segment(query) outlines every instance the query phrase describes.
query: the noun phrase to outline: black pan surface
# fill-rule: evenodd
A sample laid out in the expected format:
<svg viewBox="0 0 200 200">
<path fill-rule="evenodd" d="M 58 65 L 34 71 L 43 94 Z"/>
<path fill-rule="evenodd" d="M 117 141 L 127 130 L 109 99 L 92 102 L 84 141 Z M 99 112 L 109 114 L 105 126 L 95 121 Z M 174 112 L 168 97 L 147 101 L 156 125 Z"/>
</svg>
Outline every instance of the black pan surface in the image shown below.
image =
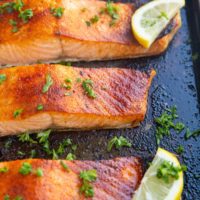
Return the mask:
<svg viewBox="0 0 200 200">
<path fill-rule="evenodd" d="M 149 93 L 148 111 L 145 120 L 140 127 L 134 129 L 112 130 L 106 130 L 82 132 L 53 133 L 50 138 L 52 148 L 57 147 L 60 141 L 66 138 L 71 138 L 78 147 L 76 151 L 77 159 L 106 159 L 121 156 L 135 156 L 140 157 L 145 169 L 147 168 L 147 163 L 152 160 L 156 152 L 157 148 L 155 137 L 155 125 L 153 122 L 155 117 L 160 116 L 164 108 L 176 105 L 180 119 L 188 127 L 192 130 L 200 128 L 200 39 L 200 15 L 199 2 L 196 0 L 188 0 L 186 8 L 181 11 L 183 23 L 182 27 L 167 50 L 163 55 L 155 57 L 130 60 L 85 63 L 75 63 L 79 66 L 93 66 L 97 67 L 102 66 L 106 67 L 113 66 L 118 67 L 139 68 L 142 70 L 146 70 L 153 68 L 157 71 L 157 75 L 154 80 Z M 185 150 L 182 156 L 179 156 L 181 162 L 187 165 L 188 169 L 185 175 L 185 186 L 183 196 L 183 200 L 196 200 L 200 199 L 200 137 L 192 138 L 186 141 L 184 137 L 185 132 L 178 134 L 172 131 L 172 135 L 163 139 L 160 146 L 173 152 L 179 145 L 183 145 Z M 6 137 L 0 139 L 0 161 L 28 158 L 31 149 L 36 149 L 37 153 L 36 157 L 41 158 L 50 158 L 42 151 L 41 146 L 24 144 L 19 142 L 16 137 Z M 111 153 L 106 152 L 107 143 L 109 139 L 117 135 L 122 135 L 130 140 L 133 144 L 132 148 L 125 148 L 120 151 L 113 149 Z M 12 142 L 10 149 L 5 149 L 5 142 Z M 127 2 L 136 2 L 138 6 L 146 1 L 124 1 Z M 22 151 L 27 153 L 24 155 L 17 155 L 16 151 Z M 67 149 L 64 158 L 69 151 Z"/>
</svg>

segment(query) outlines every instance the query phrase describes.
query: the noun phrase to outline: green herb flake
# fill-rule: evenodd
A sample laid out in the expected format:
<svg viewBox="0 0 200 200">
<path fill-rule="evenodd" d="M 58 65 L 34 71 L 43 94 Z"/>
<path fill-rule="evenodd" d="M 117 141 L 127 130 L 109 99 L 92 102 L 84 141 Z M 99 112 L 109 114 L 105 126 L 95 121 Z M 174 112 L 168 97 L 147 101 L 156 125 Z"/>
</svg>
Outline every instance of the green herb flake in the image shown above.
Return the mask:
<svg viewBox="0 0 200 200">
<path fill-rule="evenodd" d="M 15 110 L 13 114 L 14 118 L 16 118 L 22 114 L 23 110 L 24 109 L 19 109 Z"/>
<path fill-rule="evenodd" d="M 80 179 L 82 180 L 82 184 L 80 190 L 80 192 L 84 194 L 86 198 L 87 197 L 93 197 L 94 195 L 94 190 L 92 184 L 91 186 L 91 182 L 92 182 L 96 181 L 97 177 L 97 171 L 93 169 L 91 170 L 87 170 L 80 172 Z"/>
<path fill-rule="evenodd" d="M 35 172 L 36 176 L 41 177 L 43 176 L 43 170 L 41 168 L 37 168 Z"/>
<path fill-rule="evenodd" d="M 32 171 L 32 167 L 30 163 L 24 162 L 19 170 L 19 173 L 23 175 L 27 175 L 31 173 Z"/>
<path fill-rule="evenodd" d="M 46 143 L 44 142 L 48 141 L 49 136 L 51 132 L 50 128 L 49 130 L 43 131 L 38 133 L 37 135 L 37 139 L 39 139 L 39 143 Z"/>
<path fill-rule="evenodd" d="M 163 162 L 159 167 L 157 170 L 157 178 L 162 179 L 165 183 L 169 183 L 171 179 L 174 180 L 172 179 L 178 180 L 179 178 L 179 174 L 181 171 L 185 171 L 187 169 L 186 166 L 178 167 L 173 166 L 173 163 L 171 163 L 167 161 L 163 161 Z"/>
<path fill-rule="evenodd" d="M 119 137 L 119 138 L 115 136 L 116 137 L 112 138 L 108 143 L 107 150 L 109 153 L 115 145 L 116 150 L 117 149 L 120 149 L 122 147 L 131 147 L 132 145 L 127 139 L 122 136 Z"/>
<path fill-rule="evenodd" d="M 36 152 L 35 148 L 34 150 L 33 148 L 30 152 L 30 158 L 35 158 L 37 153 Z"/>
<path fill-rule="evenodd" d="M 8 139 L 5 143 L 4 145 L 5 149 L 9 149 L 10 148 L 12 144 L 12 140 Z"/>
<path fill-rule="evenodd" d="M 19 18 L 21 18 L 24 23 L 26 23 L 33 17 L 33 13 L 32 9 L 27 9 L 25 10 L 20 12 L 19 14 Z"/>
<path fill-rule="evenodd" d="M 99 17 L 96 15 L 90 19 L 90 22 L 93 24 L 98 22 L 99 21 Z"/>
<path fill-rule="evenodd" d="M 69 139 L 65 139 L 60 143 L 58 148 L 56 152 L 58 155 L 62 155 L 65 151 L 65 149 L 66 147 L 71 145 L 72 143 L 71 139 L 67 138 Z"/>
<path fill-rule="evenodd" d="M 6 81 L 7 76 L 5 75 L 7 74 L 0 74 L 0 85 L 5 81 Z"/>
<path fill-rule="evenodd" d="M 18 150 L 17 153 L 18 156 L 25 156 L 25 153 L 22 151 Z"/>
<path fill-rule="evenodd" d="M 87 96 L 94 99 L 95 97 L 96 99 L 96 95 L 93 89 L 93 81 L 91 79 L 87 79 L 82 82 L 82 86 Z"/>
<path fill-rule="evenodd" d="M 64 80 L 66 81 L 64 82 L 68 83 L 72 83 L 72 80 L 68 78 Z"/>
<path fill-rule="evenodd" d="M 66 159 L 66 160 L 70 160 L 71 161 L 76 159 L 76 156 L 74 154 L 70 153 L 68 153 Z"/>
<path fill-rule="evenodd" d="M 66 85 L 68 84 L 64 83 L 63 86 L 65 89 L 69 90 L 73 87 L 70 85 Z"/>
<path fill-rule="evenodd" d="M 181 145 L 179 145 L 176 150 L 176 151 L 178 154 L 182 154 L 184 151 L 184 147 Z"/>
<path fill-rule="evenodd" d="M 200 129 L 198 129 L 194 131 L 189 131 L 191 130 L 187 128 L 186 130 L 185 137 L 186 140 L 190 139 L 192 137 L 196 137 L 200 135 Z"/>
<path fill-rule="evenodd" d="M 67 171 L 69 171 L 69 167 L 68 166 L 65 162 L 61 160 L 60 163 L 63 168 Z"/>
<path fill-rule="evenodd" d="M 91 22 L 89 21 L 85 21 L 86 24 L 89 28 L 91 26 Z"/>
<path fill-rule="evenodd" d="M 65 9 L 63 7 L 59 7 L 57 8 L 51 8 L 51 10 L 50 10 L 54 17 L 55 16 L 57 18 L 61 18 L 63 15 Z"/>
<path fill-rule="evenodd" d="M 10 170 L 5 166 L 5 167 L 0 168 L 0 173 L 6 173 Z"/>
<path fill-rule="evenodd" d="M 176 106 L 171 107 L 173 108 L 168 109 L 167 108 L 165 112 L 163 112 L 161 116 L 157 118 L 155 118 L 156 126 L 157 124 L 156 131 L 156 136 L 157 144 L 159 145 L 162 138 L 167 135 L 171 135 L 170 130 L 173 129 L 179 132 L 180 133 L 185 127 L 185 125 L 184 124 L 179 122 L 176 124 L 174 124 L 174 120 L 178 118 Z"/>
<path fill-rule="evenodd" d="M 18 139 L 19 141 L 24 143 L 25 142 L 33 143 L 37 143 L 37 141 L 33 140 L 30 135 L 31 134 L 25 133 L 20 135 L 19 134 Z"/>
<path fill-rule="evenodd" d="M 46 77 L 46 82 L 44 86 L 43 87 L 42 92 L 44 93 L 48 92 L 49 88 L 53 85 L 53 80 L 50 74 L 47 74 Z"/>
<path fill-rule="evenodd" d="M 56 153 L 55 149 L 53 149 L 52 154 L 52 159 L 55 160 L 59 159 L 57 152 Z"/>
<path fill-rule="evenodd" d="M 42 104 L 38 104 L 37 109 L 39 111 L 43 110 L 44 108 L 44 106 Z"/>
<path fill-rule="evenodd" d="M 81 83 L 81 78 L 77 78 L 76 81 L 77 83 Z"/>
<path fill-rule="evenodd" d="M 10 200 L 10 197 L 7 193 L 4 197 L 4 200 Z"/>
<path fill-rule="evenodd" d="M 19 196 L 17 196 L 12 200 L 23 200 L 23 197 Z"/>
</svg>

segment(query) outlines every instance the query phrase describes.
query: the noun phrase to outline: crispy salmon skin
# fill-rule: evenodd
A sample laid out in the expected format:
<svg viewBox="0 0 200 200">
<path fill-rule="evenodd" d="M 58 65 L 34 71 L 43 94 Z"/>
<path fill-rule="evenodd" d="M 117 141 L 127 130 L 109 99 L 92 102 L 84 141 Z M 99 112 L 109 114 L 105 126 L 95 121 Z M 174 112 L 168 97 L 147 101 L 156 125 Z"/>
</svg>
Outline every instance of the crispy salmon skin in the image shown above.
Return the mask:
<svg viewBox="0 0 200 200">
<path fill-rule="evenodd" d="M 22 22 L 17 11 L 0 13 L 0 65 L 23 65 L 41 62 L 54 62 L 60 60 L 82 60 L 86 61 L 97 60 L 106 60 L 141 57 L 160 54 L 166 49 L 169 43 L 181 25 L 181 20 L 179 12 L 172 21 L 173 27 L 170 32 L 155 41 L 151 48 L 145 49 L 137 42 L 133 36 L 131 28 L 131 18 L 136 9 L 133 4 L 116 3 L 111 5 L 117 10 L 117 20 L 113 20 L 106 10 L 106 2 L 94 0 L 23 0 L 24 4 L 23 9 L 32 9 L 33 13 L 33 17 L 26 23 Z M 52 9 L 63 8 L 63 14 L 59 18 L 54 16 Z M 9 20 L 14 20 L 17 24 L 17 30 L 13 31 L 14 25 Z M 0 5 L 14 1 L 8 0 L 2 0 Z"/>
<path fill-rule="evenodd" d="M 147 101 L 148 91 L 155 73 L 154 69 L 148 73 L 136 69 L 114 68 L 90 68 L 68 67 L 60 65 L 39 64 L 41 65 L 25 66 L 1 69 L 0 76 L 5 78 L 1 81 L 0 88 L 0 136 L 22 133 L 27 131 L 32 132 L 49 128 L 62 130 L 63 129 L 79 129 L 77 130 L 132 127 L 136 126 L 144 119 L 147 107 Z"/>
<path fill-rule="evenodd" d="M 0 168 L 7 168 L 8 172 L 4 173 L 0 173 L 0 199 L 4 199 L 6 195 L 13 199 L 17 196 L 19 196 L 27 200 L 77 200 L 86 199 L 83 194 L 80 193 L 80 189 L 82 182 L 79 176 L 81 171 L 94 169 L 97 173 L 97 180 L 92 185 L 94 189 L 94 197 L 91 199 L 98 200 L 131 200 L 133 195 L 140 183 L 142 176 L 142 171 L 140 161 L 136 158 L 131 157 L 127 158 L 117 158 L 113 160 L 91 161 L 61 161 L 42 160 L 40 159 L 20 160 L 0 163 Z M 26 175 L 19 174 L 19 170 L 25 162 L 31 164 L 33 170 L 40 168 L 43 172 L 43 177 L 38 177 L 33 173 Z M 63 163 L 68 167 L 68 171 L 63 167 Z"/>
</svg>

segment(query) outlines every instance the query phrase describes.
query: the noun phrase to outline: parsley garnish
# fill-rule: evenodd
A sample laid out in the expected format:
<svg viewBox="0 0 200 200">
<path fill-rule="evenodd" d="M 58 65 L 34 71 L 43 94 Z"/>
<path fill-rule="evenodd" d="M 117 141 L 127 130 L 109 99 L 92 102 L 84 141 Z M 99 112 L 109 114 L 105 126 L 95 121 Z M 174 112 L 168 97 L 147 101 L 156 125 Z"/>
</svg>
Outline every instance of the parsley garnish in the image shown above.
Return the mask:
<svg viewBox="0 0 200 200">
<path fill-rule="evenodd" d="M 17 152 L 18 157 L 19 156 L 24 156 L 25 154 L 25 153 L 19 150 Z"/>
<path fill-rule="evenodd" d="M 38 177 L 42 177 L 43 175 L 43 170 L 41 168 L 37 168 L 39 169 L 36 169 L 35 173 Z"/>
<path fill-rule="evenodd" d="M 5 166 L 5 167 L 0 168 L 0 173 L 6 173 L 10 170 Z"/>
<path fill-rule="evenodd" d="M 94 91 L 93 90 L 93 81 L 89 79 L 87 79 L 82 82 L 82 86 L 87 96 L 91 98 L 96 98 L 96 95 Z"/>
<path fill-rule="evenodd" d="M 90 20 L 85 22 L 87 26 L 91 26 L 91 24 L 94 24 L 98 22 L 99 20 L 99 18 L 96 14 L 95 16 L 90 19 Z"/>
<path fill-rule="evenodd" d="M 52 154 L 52 158 L 53 160 L 57 160 L 59 158 L 57 153 L 53 148 Z"/>
<path fill-rule="evenodd" d="M 188 139 L 192 137 L 198 137 L 196 136 L 200 135 L 200 129 L 193 131 L 192 132 L 188 129 L 186 130 L 185 139 Z"/>
<path fill-rule="evenodd" d="M 108 0 L 106 4 L 106 8 L 101 9 L 100 15 L 101 14 L 106 13 L 110 16 L 112 20 L 109 25 L 111 26 L 115 25 L 118 19 L 119 19 L 118 8 L 119 7 L 113 6 L 113 2 L 109 0 Z"/>
<path fill-rule="evenodd" d="M 4 197 L 4 200 L 10 200 L 10 197 L 7 193 Z"/>
<path fill-rule="evenodd" d="M 87 197 L 93 197 L 94 195 L 94 191 L 93 186 L 89 183 L 96 181 L 97 177 L 97 171 L 95 170 L 86 170 L 88 171 L 84 171 L 80 172 L 80 179 L 82 180 L 82 184 L 80 190 L 80 192 L 84 194 L 86 198 Z"/>
<path fill-rule="evenodd" d="M 41 104 L 40 103 L 37 107 L 37 110 L 40 111 L 44 109 L 44 106 Z"/>
<path fill-rule="evenodd" d="M 113 138 L 108 142 L 107 151 L 110 152 L 114 145 L 116 149 L 120 149 L 120 148 L 125 146 L 126 147 L 131 147 L 132 145 L 127 139 L 122 136 L 119 137 L 119 138 L 115 136 L 115 137 Z"/>
<path fill-rule="evenodd" d="M 30 135 L 31 134 L 25 133 L 20 135 L 19 134 L 18 139 L 21 143 L 22 142 L 37 143 L 37 141 L 33 140 Z"/>
<path fill-rule="evenodd" d="M 19 168 L 19 173 L 23 175 L 27 175 L 31 173 L 32 171 L 32 167 L 30 163 L 24 162 L 20 169 Z"/>
<path fill-rule="evenodd" d="M 18 32 L 17 21 L 16 21 L 12 19 L 11 20 L 10 18 L 9 23 L 12 27 L 12 32 L 14 33 Z"/>
<path fill-rule="evenodd" d="M 6 74 L 0 74 L 0 86 L 6 79 Z"/>
<path fill-rule="evenodd" d="M 30 152 L 30 158 L 34 158 L 36 155 L 36 150 L 34 149 L 33 148 Z"/>
<path fill-rule="evenodd" d="M 63 168 L 67 171 L 69 171 L 69 168 L 67 164 L 65 163 L 63 163 L 65 162 L 61 160 L 60 163 Z"/>
<path fill-rule="evenodd" d="M 177 117 L 178 119 L 177 110 L 175 106 L 174 106 L 170 109 L 166 109 L 166 111 L 159 117 L 155 119 L 156 125 L 157 123 L 156 132 L 156 136 L 157 144 L 160 144 L 160 140 L 166 135 L 170 135 L 170 129 L 172 129 L 172 128 L 180 133 L 185 127 L 185 125 L 181 123 L 174 124 L 174 121 Z"/>
<path fill-rule="evenodd" d="M 167 161 L 163 161 L 163 162 L 159 167 L 157 170 L 157 178 L 162 179 L 165 183 L 169 183 L 170 179 L 175 179 L 175 180 L 179 179 L 179 173 L 182 171 L 186 171 L 186 166 L 176 167 L 172 165 L 174 164 Z"/>
<path fill-rule="evenodd" d="M 65 148 L 70 145 L 72 145 L 72 143 L 71 139 L 66 139 L 64 140 L 60 143 L 58 148 L 56 152 L 57 152 L 57 154 L 61 155 L 65 152 Z"/>
<path fill-rule="evenodd" d="M 57 18 L 61 18 L 63 14 L 65 9 L 63 7 L 60 7 L 56 8 L 51 8 L 51 12 L 53 15 L 54 16 Z"/>
<path fill-rule="evenodd" d="M 184 151 L 184 147 L 181 145 L 179 145 L 176 150 L 176 151 L 178 154 L 182 154 Z"/>
<path fill-rule="evenodd" d="M 26 23 L 33 17 L 33 13 L 32 9 L 27 9 L 23 11 L 20 11 L 19 15 L 19 19 L 20 17 L 24 23 Z"/>
<path fill-rule="evenodd" d="M 19 109 L 15 110 L 13 114 L 14 118 L 17 118 L 20 114 L 21 116 L 21 114 L 23 111 L 23 109 Z"/>
<path fill-rule="evenodd" d="M 43 87 L 42 92 L 44 93 L 48 92 L 49 88 L 53 85 L 53 80 L 50 74 L 47 74 L 46 77 L 46 82 L 44 86 Z"/>
<path fill-rule="evenodd" d="M 20 196 L 18 196 L 13 199 L 15 200 L 22 200 L 24 199 Z"/>
<path fill-rule="evenodd" d="M 68 153 L 66 159 L 67 160 L 71 160 L 71 161 L 76 159 L 76 156 L 74 154 L 70 153 Z"/>
</svg>

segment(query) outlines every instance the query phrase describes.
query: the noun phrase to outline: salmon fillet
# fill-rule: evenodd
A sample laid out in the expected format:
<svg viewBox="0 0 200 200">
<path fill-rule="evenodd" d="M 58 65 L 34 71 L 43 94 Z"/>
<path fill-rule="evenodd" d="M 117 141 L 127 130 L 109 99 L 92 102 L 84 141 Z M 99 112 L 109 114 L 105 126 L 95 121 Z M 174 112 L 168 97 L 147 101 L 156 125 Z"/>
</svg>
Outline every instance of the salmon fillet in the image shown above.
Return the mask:
<svg viewBox="0 0 200 200">
<path fill-rule="evenodd" d="M 23 66 L 1 69 L 0 76 L 5 76 L 6 78 L 0 85 L 0 136 L 22 133 L 23 132 L 32 132 L 49 128 L 60 130 L 65 129 L 69 130 L 73 129 L 77 130 L 133 127 L 138 125 L 140 121 L 144 119 L 147 107 L 147 101 L 148 91 L 155 73 L 154 69 L 147 73 L 135 69 L 115 68 L 90 68 L 68 67 L 60 65 L 39 64 L 41 65 Z M 95 95 L 93 99 L 85 89 L 84 84 L 88 81 L 93 82 L 93 85 L 87 84 Z M 51 78 L 52 84 L 45 93 L 43 90 L 47 85 L 47 77 Z M 38 105 L 42 105 L 43 109 L 38 110 Z M 62 86 L 65 82 L 70 88 Z"/>
<path fill-rule="evenodd" d="M 102 9 L 106 8 L 106 4 L 104 1 L 90 0 L 23 0 L 25 5 L 24 8 L 33 10 L 33 16 L 28 23 L 23 24 L 19 18 L 16 12 L 0 14 L 0 66 L 7 65 L 23 65 L 41 62 L 54 62 L 59 60 L 78 61 L 107 60 L 139 57 L 157 55 L 161 53 L 167 48 L 169 43 L 181 25 L 181 20 L 179 12 L 171 22 L 173 26 L 170 32 L 157 39 L 149 49 L 144 48 L 134 39 L 131 28 L 131 17 L 136 9 L 134 5 L 117 3 L 113 6 L 118 8 L 119 18 L 112 27 L 110 26 L 111 18 L 108 14 L 99 14 Z M 57 8 L 61 7 L 65 9 L 62 17 L 58 19 L 52 15 L 50 8 Z M 11 19 L 15 19 L 20 29 L 15 33 L 12 32 L 12 27 L 9 23 Z M 85 23 L 98 15 L 98 21 L 89 26 Z M 10 0 L 2 0 L 0 3 L 1 6 L 6 2 L 13 2 Z"/>
<path fill-rule="evenodd" d="M 6 173 L 0 173 L 0 199 L 4 199 L 5 195 L 9 195 L 11 200 L 15 198 L 13 197 L 20 196 L 27 200 L 77 200 L 86 199 L 79 191 L 82 183 L 79 177 L 80 171 L 93 169 L 97 170 L 97 180 L 92 184 L 94 189 L 94 197 L 91 199 L 98 200 L 131 200 L 133 195 L 140 183 L 142 176 L 142 171 L 140 163 L 138 159 L 133 157 L 127 158 L 117 158 L 113 160 L 91 161 L 62 161 L 69 167 L 69 171 L 66 171 L 61 164 L 60 161 L 44 160 L 39 159 L 21 160 L 0 163 L 0 168 L 6 167 L 10 170 Z M 30 174 L 25 176 L 20 174 L 19 170 L 25 161 L 31 164 L 33 169 L 41 168 L 43 171 L 43 177 L 38 177 L 34 174 Z"/>
</svg>

